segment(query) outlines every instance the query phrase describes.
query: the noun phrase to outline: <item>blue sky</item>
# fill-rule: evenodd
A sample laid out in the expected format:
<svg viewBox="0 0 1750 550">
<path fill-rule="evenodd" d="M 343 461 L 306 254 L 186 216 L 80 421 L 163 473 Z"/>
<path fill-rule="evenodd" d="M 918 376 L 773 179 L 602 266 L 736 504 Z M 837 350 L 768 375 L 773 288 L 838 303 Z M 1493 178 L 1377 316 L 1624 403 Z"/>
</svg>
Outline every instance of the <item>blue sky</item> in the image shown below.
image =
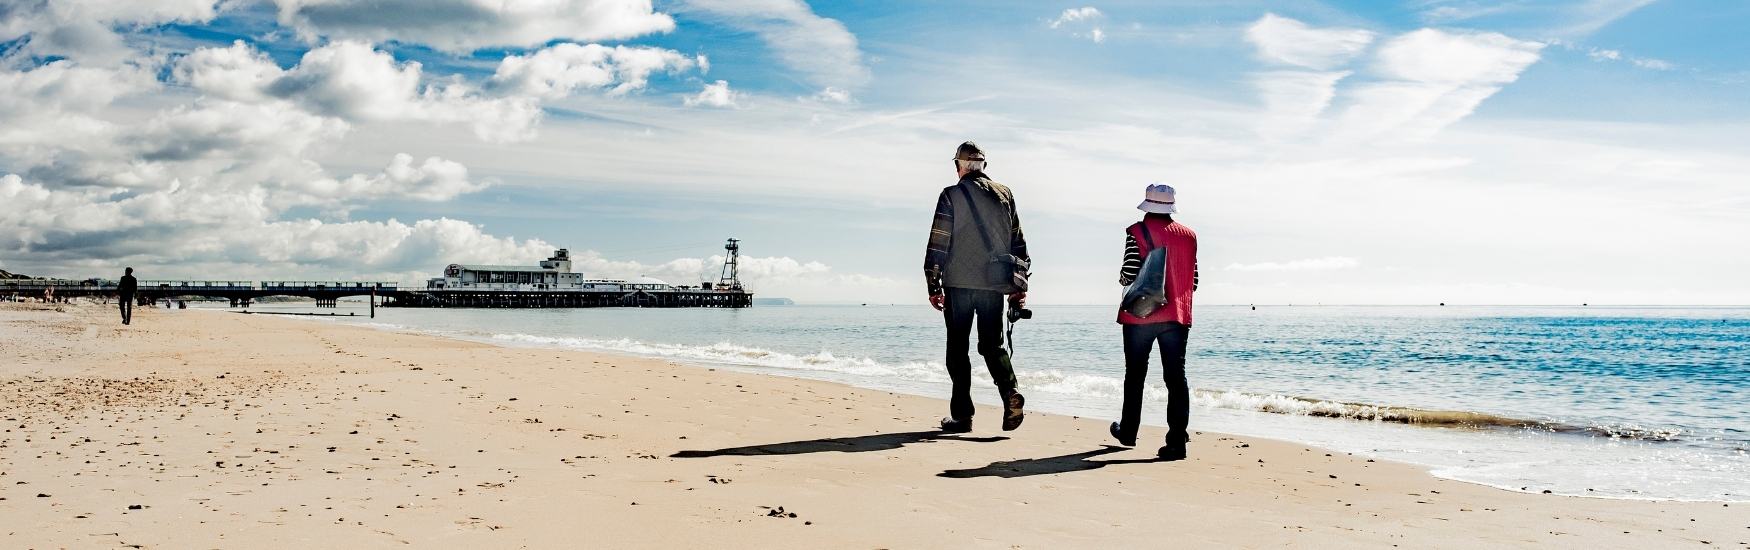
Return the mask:
<svg viewBox="0 0 1750 550">
<path fill-rule="evenodd" d="M 551 14 L 491 12 L 492 2 L 256 1 L 153 0 L 119 7 L 89 1 L 0 9 L 0 177 L 0 268 L 35 274 L 92 277 L 132 264 L 153 277 L 317 277 L 422 280 L 450 262 L 529 262 L 560 246 L 587 252 L 592 276 L 654 275 L 680 283 L 714 271 L 723 237 L 744 238 L 751 283 L 761 294 L 819 302 L 921 302 L 921 251 L 936 193 L 953 179 L 948 157 L 959 140 L 976 139 L 990 151 L 993 177 L 1014 187 L 1036 258 L 1036 303 L 1109 303 L 1122 236 L 1144 185 L 1161 180 L 1181 188 L 1184 220 L 1203 235 L 1204 303 L 1750 303 L 1742 241 L 1750 227 L 1743 175 L 1749 167 L 1750 4 L 1726 1 L 1571 0 L 1557 1 L 955 3 L 762 0 L 566 0 Z"/>
</svg>

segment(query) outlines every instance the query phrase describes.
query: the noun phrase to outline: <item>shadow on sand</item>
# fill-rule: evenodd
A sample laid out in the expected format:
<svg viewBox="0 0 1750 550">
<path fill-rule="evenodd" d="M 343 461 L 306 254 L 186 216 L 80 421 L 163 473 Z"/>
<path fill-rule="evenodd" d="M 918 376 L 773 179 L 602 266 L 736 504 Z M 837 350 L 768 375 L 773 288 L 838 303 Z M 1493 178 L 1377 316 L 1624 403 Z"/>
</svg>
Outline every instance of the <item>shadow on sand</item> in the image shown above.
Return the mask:
<svg viewBox="0 0 1750 550">
<path fill-rule="evenodd" d="M 831 452 L 865 452 L 897 449 L 908 444 L 935 441 L 960 441 L 986 443 L 1005 441 L 1008 437 L 976 437 L 953 435 L 938 431 L 892 433 L 840 438 L 830 438 L 710 450 L 685 450 L 672 454 L 672 458 L 696 458 L 720 456 L 744 456 L 789 455 Z"/>
<path fill-rule="evenodd" d="M 1044 458 L 1011 460 L 994 462 L 981 468 L 954 470 L 948 470 L 936 475 L 940 477 L 953 478 L 997 477 L 1010 478 L 1065 473 L 1092 470 L 1119 464 L 1135 464 L 1161 462 L 1161 459 L 1089 460 L 1094 457 L 1127 450 L 1127 448 L 1107 445 L 1100 449 L 1078 453 Z"/>
</svg>

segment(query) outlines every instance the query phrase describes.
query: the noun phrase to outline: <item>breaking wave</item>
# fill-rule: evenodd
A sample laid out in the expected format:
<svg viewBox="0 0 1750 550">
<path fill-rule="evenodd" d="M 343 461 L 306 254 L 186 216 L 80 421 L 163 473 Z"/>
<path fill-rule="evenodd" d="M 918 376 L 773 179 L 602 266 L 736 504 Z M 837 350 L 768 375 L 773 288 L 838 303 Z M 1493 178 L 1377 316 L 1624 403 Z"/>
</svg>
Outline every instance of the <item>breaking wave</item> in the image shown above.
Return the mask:
<svg viewBox="0 0 1750 550">
<path fill-rule="evenodd" d="M 1476 412 L 1439 410 L 1335 401 L 1266 393 L 1200 389 L 1193 390 L 1192 403 L 1197 407 L 1426 427 L 1483 430 L 1524 430 L 1650 441 L 1677 441 L 1685 435 L 1684 430 L 1630 425 L 1577 425 L 1541 420 L 1524 419 Z M 835 379 L 855 383 L 857 378 L 877 378 L 887 381 L 945 383 L 949 380 L 940 362 L 883 363 L 866 357 L 841 357 L 829 351 L 800 355 L 729 343 L 694 345 L 650 343 L 629 339 L 598 339 L 538 336 L 525 334 L 492 334 L 491 340 L 510 344 L 620 353 L 690 362 L 836 375 Z M 1021 387 L 1031 391 L 1085 398 L 1114 400 L 1122 397 L 1122 379 L 1118 377 L 1047 370 L 1025 370 L 1016 374 Z M 1145 400 L 1163 402 L 1168 398 L 1164 387 L 1152 384 L 1145 388 Z M 988 385 L 988 375 L 975 366 L 973 376 Z"/>
</svg>

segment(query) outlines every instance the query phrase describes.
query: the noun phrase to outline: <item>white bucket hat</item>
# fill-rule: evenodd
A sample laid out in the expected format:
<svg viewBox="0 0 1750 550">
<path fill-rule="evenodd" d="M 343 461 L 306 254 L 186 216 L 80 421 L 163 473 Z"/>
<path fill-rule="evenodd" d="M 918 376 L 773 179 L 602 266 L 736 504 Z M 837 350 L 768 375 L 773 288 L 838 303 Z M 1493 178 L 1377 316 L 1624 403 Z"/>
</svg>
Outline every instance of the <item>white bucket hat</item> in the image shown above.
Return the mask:
<svg viewBox="0 0 1750 550">
<path fill-rule="evenodd" d="M 1175 189 L 1169 185 L 1157 183 L 1148 186 L 1145 196 L 1145 200 L 1138 206 L 1139 210 L 1150 213 L 1167 214 L 1176 213 L 1175 196 Z"/>
</svg>

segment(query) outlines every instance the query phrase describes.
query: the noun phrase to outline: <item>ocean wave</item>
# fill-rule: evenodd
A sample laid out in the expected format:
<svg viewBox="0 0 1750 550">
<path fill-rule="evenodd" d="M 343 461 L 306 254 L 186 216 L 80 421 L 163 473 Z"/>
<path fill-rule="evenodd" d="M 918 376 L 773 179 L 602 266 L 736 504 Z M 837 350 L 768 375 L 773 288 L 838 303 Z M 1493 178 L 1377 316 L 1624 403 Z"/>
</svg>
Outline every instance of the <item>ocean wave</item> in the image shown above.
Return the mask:
<svg viewBox="0 0 1750 550">
<path fill-rule="evenodd" d="M 1194 407 L 1442 428 L 1477 429 L 1512 429 L 1649 441 L 1677 441 L 1686 434 L 1681 429 L 1619 424 L 1579 425 L 1543 420 L 1524 419 L 1486 413 L 1345 402 L 1278 394 L 1206 389 L 1195 389 L 1191 398 Z M 799 371 L 918 382 L 947 383 L 945 368 L 940 362 L 885 363 L 866 357 L 844 357 L 825 350 L 811 354 L 794 354 L 723 342 L 707 345 L 649 343 L 630 339 L 599 339 L 539 336 L 524 334 L 491 334 L 491 340 L 514 344 L 631 354 L 684 361 L 779 370 Z M 1027 390 L 1087 399 L 1117 400 L 1123 397 L 1122 377 L 1060 371 L 1055 369 L 1028 369 L 1017 373 L 1018 384 Z M 1163 386 L 1152 383 L 1144 388 L 1144 400 L 1164 403 L 1169 395 Z M 991 383 L 989 376 L 976 364 L 973 377 L 983 384 Z"/>
<path fill-rule="evenodd" d="M 649 343 L 628 339 L 596 339 L 561 337 L 547 337 L 522 334 L 493 334 L 493 340 L 530 345 L 626 353 L 646 356 L 744 366 L 837 373 L 859 376 L 877 377 L 881 376 L 948 380 L 940 366 L 921 363 L 894 365 L 884 364 L 868 358 L 854 357 L 839 357 L 828 350 L 806 355 L 799 355 L 728 343 L 719 343 L 701 346 L 674 344 Z"/>
</svg>

